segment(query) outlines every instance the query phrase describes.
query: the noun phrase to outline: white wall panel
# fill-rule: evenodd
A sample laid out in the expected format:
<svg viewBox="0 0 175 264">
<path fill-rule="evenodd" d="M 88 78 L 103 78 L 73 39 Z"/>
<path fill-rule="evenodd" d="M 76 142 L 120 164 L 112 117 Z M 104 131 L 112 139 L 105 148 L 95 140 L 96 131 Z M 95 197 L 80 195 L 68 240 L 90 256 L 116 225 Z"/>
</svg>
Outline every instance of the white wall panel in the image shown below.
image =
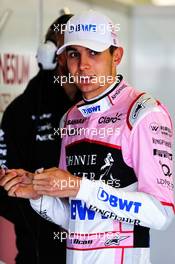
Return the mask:
<svg viewBox="0 0 175 264">
<path fill-rule="evenodd" d="M 64 7 L 68 7 L 70 9 L 71 13 L 76 14 L 80 12 L 84 11 L 90 8 L 91 4 L 89 4 L 85 2 L 74 0 L 67 0 L 63 1 L 61 0 L 53 0 L 49 1 L 47 0 L 43 0 L 44 8 L 44 27 L 43 25 L 44 31 L 44 35 L 48 27 L 60 14 L 60 10 L 64 8 Z"/>
<path fill-rule="evenodd" d="M 33 0 L 27 1 L 19 0 L 15 1 L 11 0 L 0 0 L 0 17 L 2 18 L 3 14 L 8 10 L 10 10 L 10 13 L 8 19 L 4 25 L 4 26 L 0 28 L 0 120 L 1 118 L 2 112 L 14 97 L 23 91 L 29 79 L 35 74 L 37 70 L 37 66 L 35 62 L 35 58 L 36 49 L 38 44 L 37 21 L 37 1 Z M 1 19 L 0 26 L 2 21 Z"/>
<path fill-rule="evenodd" d="M 175 120 L 175 87 L 174 89 L 175 78 L 175 7 L 166 8 L 152 7 L 138 7 L 133 10 L 132 33 L 132 44 L 130 69 L 132 80 L 132 84 L 139 89 L 148 91 L 157 98 L 161 100 L 168 107 L 174 122 Z M 166 231 L 152 231 L 151 244 L 151 258 L 153 264 L 175 264 L 175 245 L 174 241 L 175 235 L 175 220 Z"/>
</svg>

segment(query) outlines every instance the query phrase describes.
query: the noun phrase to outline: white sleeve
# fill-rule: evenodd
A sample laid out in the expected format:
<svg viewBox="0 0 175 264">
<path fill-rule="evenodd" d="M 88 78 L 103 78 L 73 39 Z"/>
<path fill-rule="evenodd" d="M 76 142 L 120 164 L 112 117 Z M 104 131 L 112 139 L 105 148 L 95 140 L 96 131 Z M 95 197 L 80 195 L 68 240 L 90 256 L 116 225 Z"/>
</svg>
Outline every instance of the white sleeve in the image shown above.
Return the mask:
<svg viewBox="0 0 175 264">
<path fill-rule="evenodd" d="M 133 192 L 114 188 L 106 184 L 101 181 L 91 181 L 83 177 L 81 184 L 80 189 L 76 197 L 78 199 L 85 201 L 88 208 L 95 211 L 107 216 L 112 219 L 119 219 L 124 222 L 128 219 L 130 219 L 130 223 L 134 224 L 136 220 L 141 225 L 146 227 L 150 227 L 156 229 L 165 229 L 169 224 L 172 220 L 174 215 L 173 208 L 169 206 L 163 205 L 152 195 L 141 192 Z"/>
<path fill-rule="evenodd" d="M 40 215 L 47 220 L 59 225 L 63 228 L 67 230 L 68 230 L 69 218 L 69 201 L 66 199 L 61 199 L 56 197 L 52 197 L 44 195 L 40 198 L 36 200 L 30 199 L 30 203 L 33 209 Z"/>
</svg>

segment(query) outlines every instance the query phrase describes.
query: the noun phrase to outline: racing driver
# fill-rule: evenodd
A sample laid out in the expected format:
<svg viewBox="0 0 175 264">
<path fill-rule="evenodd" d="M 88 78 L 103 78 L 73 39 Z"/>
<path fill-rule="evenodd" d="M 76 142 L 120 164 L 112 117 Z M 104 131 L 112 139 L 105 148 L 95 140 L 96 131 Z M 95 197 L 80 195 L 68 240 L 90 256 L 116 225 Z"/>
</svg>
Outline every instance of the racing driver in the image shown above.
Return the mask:
<svg viewBox="0 0 175 264">
<path fill-rule="evenodd" d="M 66 51 L 67 65 L 72 78 L 83 94 L 83 100 L 70 109 L 63 118 L 61 128 L 56 131 L 63 136 L 59 168 L 53 168 L 46 170 L 41 170 L 39 174 L 27 174 L 23 169 L 7 171 L 0 182 L 12 196 L 30 198 L 31 206 L 42 216 L 67 230 L 67 264 L 104 264 L 108 263 L 127 264 L 150 264 L 150 249 L 149 228 L 161 230 L 167 228 L 174 216 L 172 156 L 172 149 L 173 133 L 172 124 L 166 108 L 149 94 L 137 90 L 126 83 L 121 75 L 117 74 L 116 69 L 122 59 L 123 49 L 119 44 L 116 27 L 109 18 L 95 11 L 89 11 L 72 17 L 67 24 L 64 45 L 57 51 L 58 55 Z"/>
</svg>

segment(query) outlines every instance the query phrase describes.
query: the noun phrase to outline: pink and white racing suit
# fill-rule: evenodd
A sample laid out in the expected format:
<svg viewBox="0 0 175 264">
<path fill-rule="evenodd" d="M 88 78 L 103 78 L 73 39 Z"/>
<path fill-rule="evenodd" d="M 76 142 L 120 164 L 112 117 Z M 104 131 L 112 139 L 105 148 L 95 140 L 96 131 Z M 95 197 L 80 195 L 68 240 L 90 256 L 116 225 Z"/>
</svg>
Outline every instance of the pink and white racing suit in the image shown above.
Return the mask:
<svg viewBox="0 0 175 264">
<path fill-rule="evenodd" d="M 127 85 L 120 76 L 120 82 L 114 84 L 98 97 L 90 101 L 82 101 L 72 108 L 66 115 L 64 133 L 60 163 L 60 167 L 82 178 L 81 186 L 76 198 L 71 198 L 67 201 L 62 199 L 45 196 L 41 199 L 31 201 L 32 207 L 43 216 L 68 230 L 67 249 L 67 264 L 123 264 L 150 264 L 149 247 L 149 228 L 164 229 L 168 226 L 174 215 L 172 161 L 172 125 L 168 114 L 164 107 L 147 93 L 142 93 Z"/>
</svg>

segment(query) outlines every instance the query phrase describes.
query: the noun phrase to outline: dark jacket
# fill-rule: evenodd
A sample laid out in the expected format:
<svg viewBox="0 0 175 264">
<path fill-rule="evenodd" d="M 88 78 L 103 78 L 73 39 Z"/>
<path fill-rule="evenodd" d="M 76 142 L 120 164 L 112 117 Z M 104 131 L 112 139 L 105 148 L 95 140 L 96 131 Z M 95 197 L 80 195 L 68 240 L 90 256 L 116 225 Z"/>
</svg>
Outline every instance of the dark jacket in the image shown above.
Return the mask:
<svg viewBox="0 0 175 264">
<path fill-rule="evenodd" d="M 2 130 L 0 134 L 0 164 L 4 163 L 10 168 L 21 168 L 32 171 L 42 167 L 47 168 L 58 166 L 59 159 L 60 139 L 57 133 L 53 133 L 58 129 L 60 119 L 67 110 L 73 104 L 68 97 L 61 86 L 58 83 L 54 84 L 53 71 L 40 71 L 29 83 L 24 93 L 16 98 L 7 108 L 3 116 L 1 126 Z M 50 263 L 52 264 L 65 263 L 65 242 L 60 242 L 58 234 L 61 230 L 58 226 L 43 219 L 36 213 L 31 208 L 28 200 L 8 197 L 5 191 L 1 187 L 0 192 L 0 214 L 15 224 L 18 254 L 16 258 L 16 263 L 21 264 L 41 264 Z"/>
</svg>

